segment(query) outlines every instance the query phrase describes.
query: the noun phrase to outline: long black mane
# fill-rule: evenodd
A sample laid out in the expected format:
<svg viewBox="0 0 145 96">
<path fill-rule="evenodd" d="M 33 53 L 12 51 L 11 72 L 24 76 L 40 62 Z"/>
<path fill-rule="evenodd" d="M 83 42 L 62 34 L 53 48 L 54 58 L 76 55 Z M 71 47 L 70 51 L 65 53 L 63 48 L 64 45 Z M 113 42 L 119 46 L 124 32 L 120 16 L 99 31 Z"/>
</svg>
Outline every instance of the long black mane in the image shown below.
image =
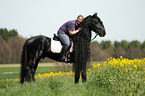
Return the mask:
<svg viewBox="0 0 145 96">
<path fill-rule="evenodd" d="M 73 60 L 73 64 L 75 65 L 73 65 L 75 72 L 76 77 L 79 78 L 80 76 L 80 72 L 82 71 L 86 71 L 86 64 L 89 63 L 90 57 L 90 48 L 91 34 L 91 30 L 90 26 L 92 25 L 89 25 L 91 21 L 91 16 L 87 16 L 89 17 L 86 17 L 82 23 L 81 27 L 82 29 L 79 33 L 75 34 L 72 38 L 74 43 Z M 86 72 L 83 72 L 82 74 L 82 78 L 85 78 L 82 80 L 86 81 Z M 76 79 L 75 81 L 77 84 L 78 80 L 78 79 Z"/>
</svg>

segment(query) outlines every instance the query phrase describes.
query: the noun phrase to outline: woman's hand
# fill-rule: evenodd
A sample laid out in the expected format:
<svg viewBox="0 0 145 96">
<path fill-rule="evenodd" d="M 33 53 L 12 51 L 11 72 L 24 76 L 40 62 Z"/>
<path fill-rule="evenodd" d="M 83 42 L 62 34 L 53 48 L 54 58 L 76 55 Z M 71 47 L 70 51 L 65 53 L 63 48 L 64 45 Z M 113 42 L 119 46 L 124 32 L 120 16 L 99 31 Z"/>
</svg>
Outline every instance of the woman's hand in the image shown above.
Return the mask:
<svg viewBox="0 0 145 96">
<path fill-rule="evenodd" d="M 78 28 L 78 30 L 69 31 L 69 34 L 72 35 L 76 34 L 77 33 L 82 29 L 80 28 Z"/>
</svg>

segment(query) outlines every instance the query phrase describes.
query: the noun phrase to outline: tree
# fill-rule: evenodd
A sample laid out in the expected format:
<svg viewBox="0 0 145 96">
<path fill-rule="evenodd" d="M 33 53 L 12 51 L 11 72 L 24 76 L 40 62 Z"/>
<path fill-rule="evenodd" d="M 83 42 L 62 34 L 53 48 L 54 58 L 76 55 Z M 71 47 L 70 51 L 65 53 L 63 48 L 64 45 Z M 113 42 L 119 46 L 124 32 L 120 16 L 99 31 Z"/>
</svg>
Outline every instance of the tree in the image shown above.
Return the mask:
<svg viewBox="0 0 145 96">
<path fill-rule="evenodd" d="M 107 40 L 109 41 L 102 41 L 100 44 L 103 50 L 104 49 L 110 48 L 114 49 L 114 45 L 110 42 L 112 41 Z"/>
<path fill-rule="evenodd" d="M 0 64 L 7 63 L 11 62 L 10 61 L 11 56 L 12 58 L 12 52 L 10 46 L 6 43 L 7 42 L 3 40 L 1 36 L 0 38 L 0 46 L 1 44 L 0 49 Z"/>
<path fill-rule="evenodd" d="M 141 48 L 144 53 L 145 51 L 145 41 L 141 44 Z"/>
<path fill-rule="evenodd" d="M 91 61 L 98 61 L 105 60 L 109 57 L 108 54 L 109 53 L 107 53 L 101 49 L 101 47 L 98 42 L 95 41 L 91 43 Z"/>
<path fill-rule="evenodd" d="M 139 47 L 135 47 L 131 46 L 128 50 L 126 54 L 126 57 L 131 59 L 135 58 L 139 58 L 144 56 L 143 52 L 142 51 Z"/>
<path fill-rule="evenodd" d="M 8 31 L 5 27 L 5 29 L 1 29 L 1 34 L 2 38 L 6 41 L 8 41 L 9 35 Z"/>
<path fill-rule="evenodd" d="M 141 43 L 139 41 L 135 40 L 130 42 L 129 47 L 132 47 L 130 46 L 135 47 L 141 48 Z"/>
<path fill-rule="evenodd" d="M 126 53 L 125 49 L 122 47 L 120 46 L 116 48 L 114 53 L 114 57 L 117 58 L 119 58 L 121 56 L 125 57 Z"/>
<path fill-rule="evenodd" d="M 114 42 L 114 47 L 117 48 L 121 46 L 121 43 L 117 41 Z"/>
<path fill-rule="evenodd" d="M 9 36 L 11 37 L 18 36 L 18 32 L 14 29 L 13 29 L 9 31 Z"/>
<path fill-rule="evenodd" d="M 11 63 L 16 63 L 20 62 L 22 50 L 23 49 L 23 45 L 25 41 L 25 39 L 19 36 L 15 36 L 17 37 L 13 37 L 9 38 L 8 43 L 12 51 L 12 54 Z"/>
<path fill-rule="evenodd" d="M 121 42 L 121 47 L 122 47 L 127 51 L 129 47 L 129 43 L 130 44 L 128 41 L 124 40 L 122 41 Z"/>
</svg>

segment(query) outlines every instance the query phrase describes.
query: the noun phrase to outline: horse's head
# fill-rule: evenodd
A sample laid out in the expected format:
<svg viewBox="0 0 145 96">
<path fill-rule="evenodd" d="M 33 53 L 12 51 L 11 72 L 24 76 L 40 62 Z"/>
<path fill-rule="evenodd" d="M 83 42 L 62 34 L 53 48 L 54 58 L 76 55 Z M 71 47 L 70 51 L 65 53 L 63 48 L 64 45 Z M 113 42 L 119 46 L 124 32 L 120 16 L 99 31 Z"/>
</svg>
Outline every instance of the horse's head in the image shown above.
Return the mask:
<svg viewBox="0 0 145 96">
<path fill-rule="evenodd" d="M 105 29 L 103 23 L 99 17 L 98 18 L 97 13 L 95 13 L 92 17 L 91 15 L 92 19 L 91 26 L 93 31 L 99 35 L 100 37 L 104 37 L 106 34 Z"/>
</svg>

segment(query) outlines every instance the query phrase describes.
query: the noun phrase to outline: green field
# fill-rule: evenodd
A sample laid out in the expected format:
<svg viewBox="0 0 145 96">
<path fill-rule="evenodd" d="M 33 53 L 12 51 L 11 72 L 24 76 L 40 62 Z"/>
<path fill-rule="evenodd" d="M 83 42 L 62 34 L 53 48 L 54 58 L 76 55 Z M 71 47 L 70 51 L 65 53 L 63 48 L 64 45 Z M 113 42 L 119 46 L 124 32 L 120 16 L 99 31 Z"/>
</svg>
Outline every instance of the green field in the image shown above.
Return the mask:
<svg viewBox="0 0 145 96">
<path fill-rule="evenodd" d="M 99 63 L 95 63 L 91 68 L 87 70 L 87 82 L 83 83 L 82 83 L 80 78 L 80 84 L 75 84 L 74 81 L 74 72 L 70 71 L 72 67 L 73 66 L 67 65 L 58 65 L 51 66 L 48 64 L 45 65 L 41 64 L 38 68 L 37 73 L 35 77 L 36 78 L 36 82 L 26 83 L 23 85 L 21 85 L 19 79 L 13 79 L 19 77 L 19 73 L 19 71 L 20 67 L 12 66 L 14 67 L 1 66 L 1 75 L 3 80 L 0 80 L 0 95 L 3 96 L 145 96 L 145 73 L 144 75 L 145 69 L 145 58 L 139 59 L 139 58 L 132 60 L 130 60 L 126 58 L 121 57 L 116 59 L 111 57 L 106 60 L 106 61 Z M 4 74 L 4 71 L 13 75 L 9 80 L 10 76 L 8 74 Z M 18 73 L 12 73 L 12 71 L 14 72 L 18 72 Z"/>
<path fill-rule="evenodd" d="M 37 82 L 33 83 L 25 84 L 22 86 L 19 81 L 12 81 L 16 78 L 19 78 L 20 66 L 16 64 L 12 64 L 11 66 L 6 64 L 0 66 L 0 94 L 1 94 L 0 96 L 112 96 L 115 94 L 110 89 L 99 86 L 95 86 L 97 85 L 89 81 L 85 83 L 80 82 L 79 84 L 74 84 L 74 75 L 69 75 L 69 72 L 62 76 L 52 76 L 48 78 L 44 79 L 39 78 L 39 74 L 49 74 L 61 71 L 61 72 L 65 71 L 65 72 L 73 70 L 72 69 L 72 65 L 63 65 L 63 64 L 58 66 L 58 65 L 53 66 L 49 64 L 40 64 L 40 65 L 37 70 L 36 75 L 37 76 L 36 81 Z M 3 80 L 1 79 L 5 79 L 5 80 Z M 6 79 L 10 79 L 8 80 L 6 80 Z"/>
<path fill-rule="evenodd" d="M 1 64 L 0 67 L 0 80 L 5 79 L 15 79 L 20 77 L 20 64 Z M 72 70 L 72 66 L 70 64 L 66 65 L 65 65 L 61 63 L 56 64 L 54 63 L 43 63 L 39 64 L 39 65 L 36 71 L 36 74 L 40 74 L 53 72 L 64 71 L 68 71 Z"/>
</svg>

